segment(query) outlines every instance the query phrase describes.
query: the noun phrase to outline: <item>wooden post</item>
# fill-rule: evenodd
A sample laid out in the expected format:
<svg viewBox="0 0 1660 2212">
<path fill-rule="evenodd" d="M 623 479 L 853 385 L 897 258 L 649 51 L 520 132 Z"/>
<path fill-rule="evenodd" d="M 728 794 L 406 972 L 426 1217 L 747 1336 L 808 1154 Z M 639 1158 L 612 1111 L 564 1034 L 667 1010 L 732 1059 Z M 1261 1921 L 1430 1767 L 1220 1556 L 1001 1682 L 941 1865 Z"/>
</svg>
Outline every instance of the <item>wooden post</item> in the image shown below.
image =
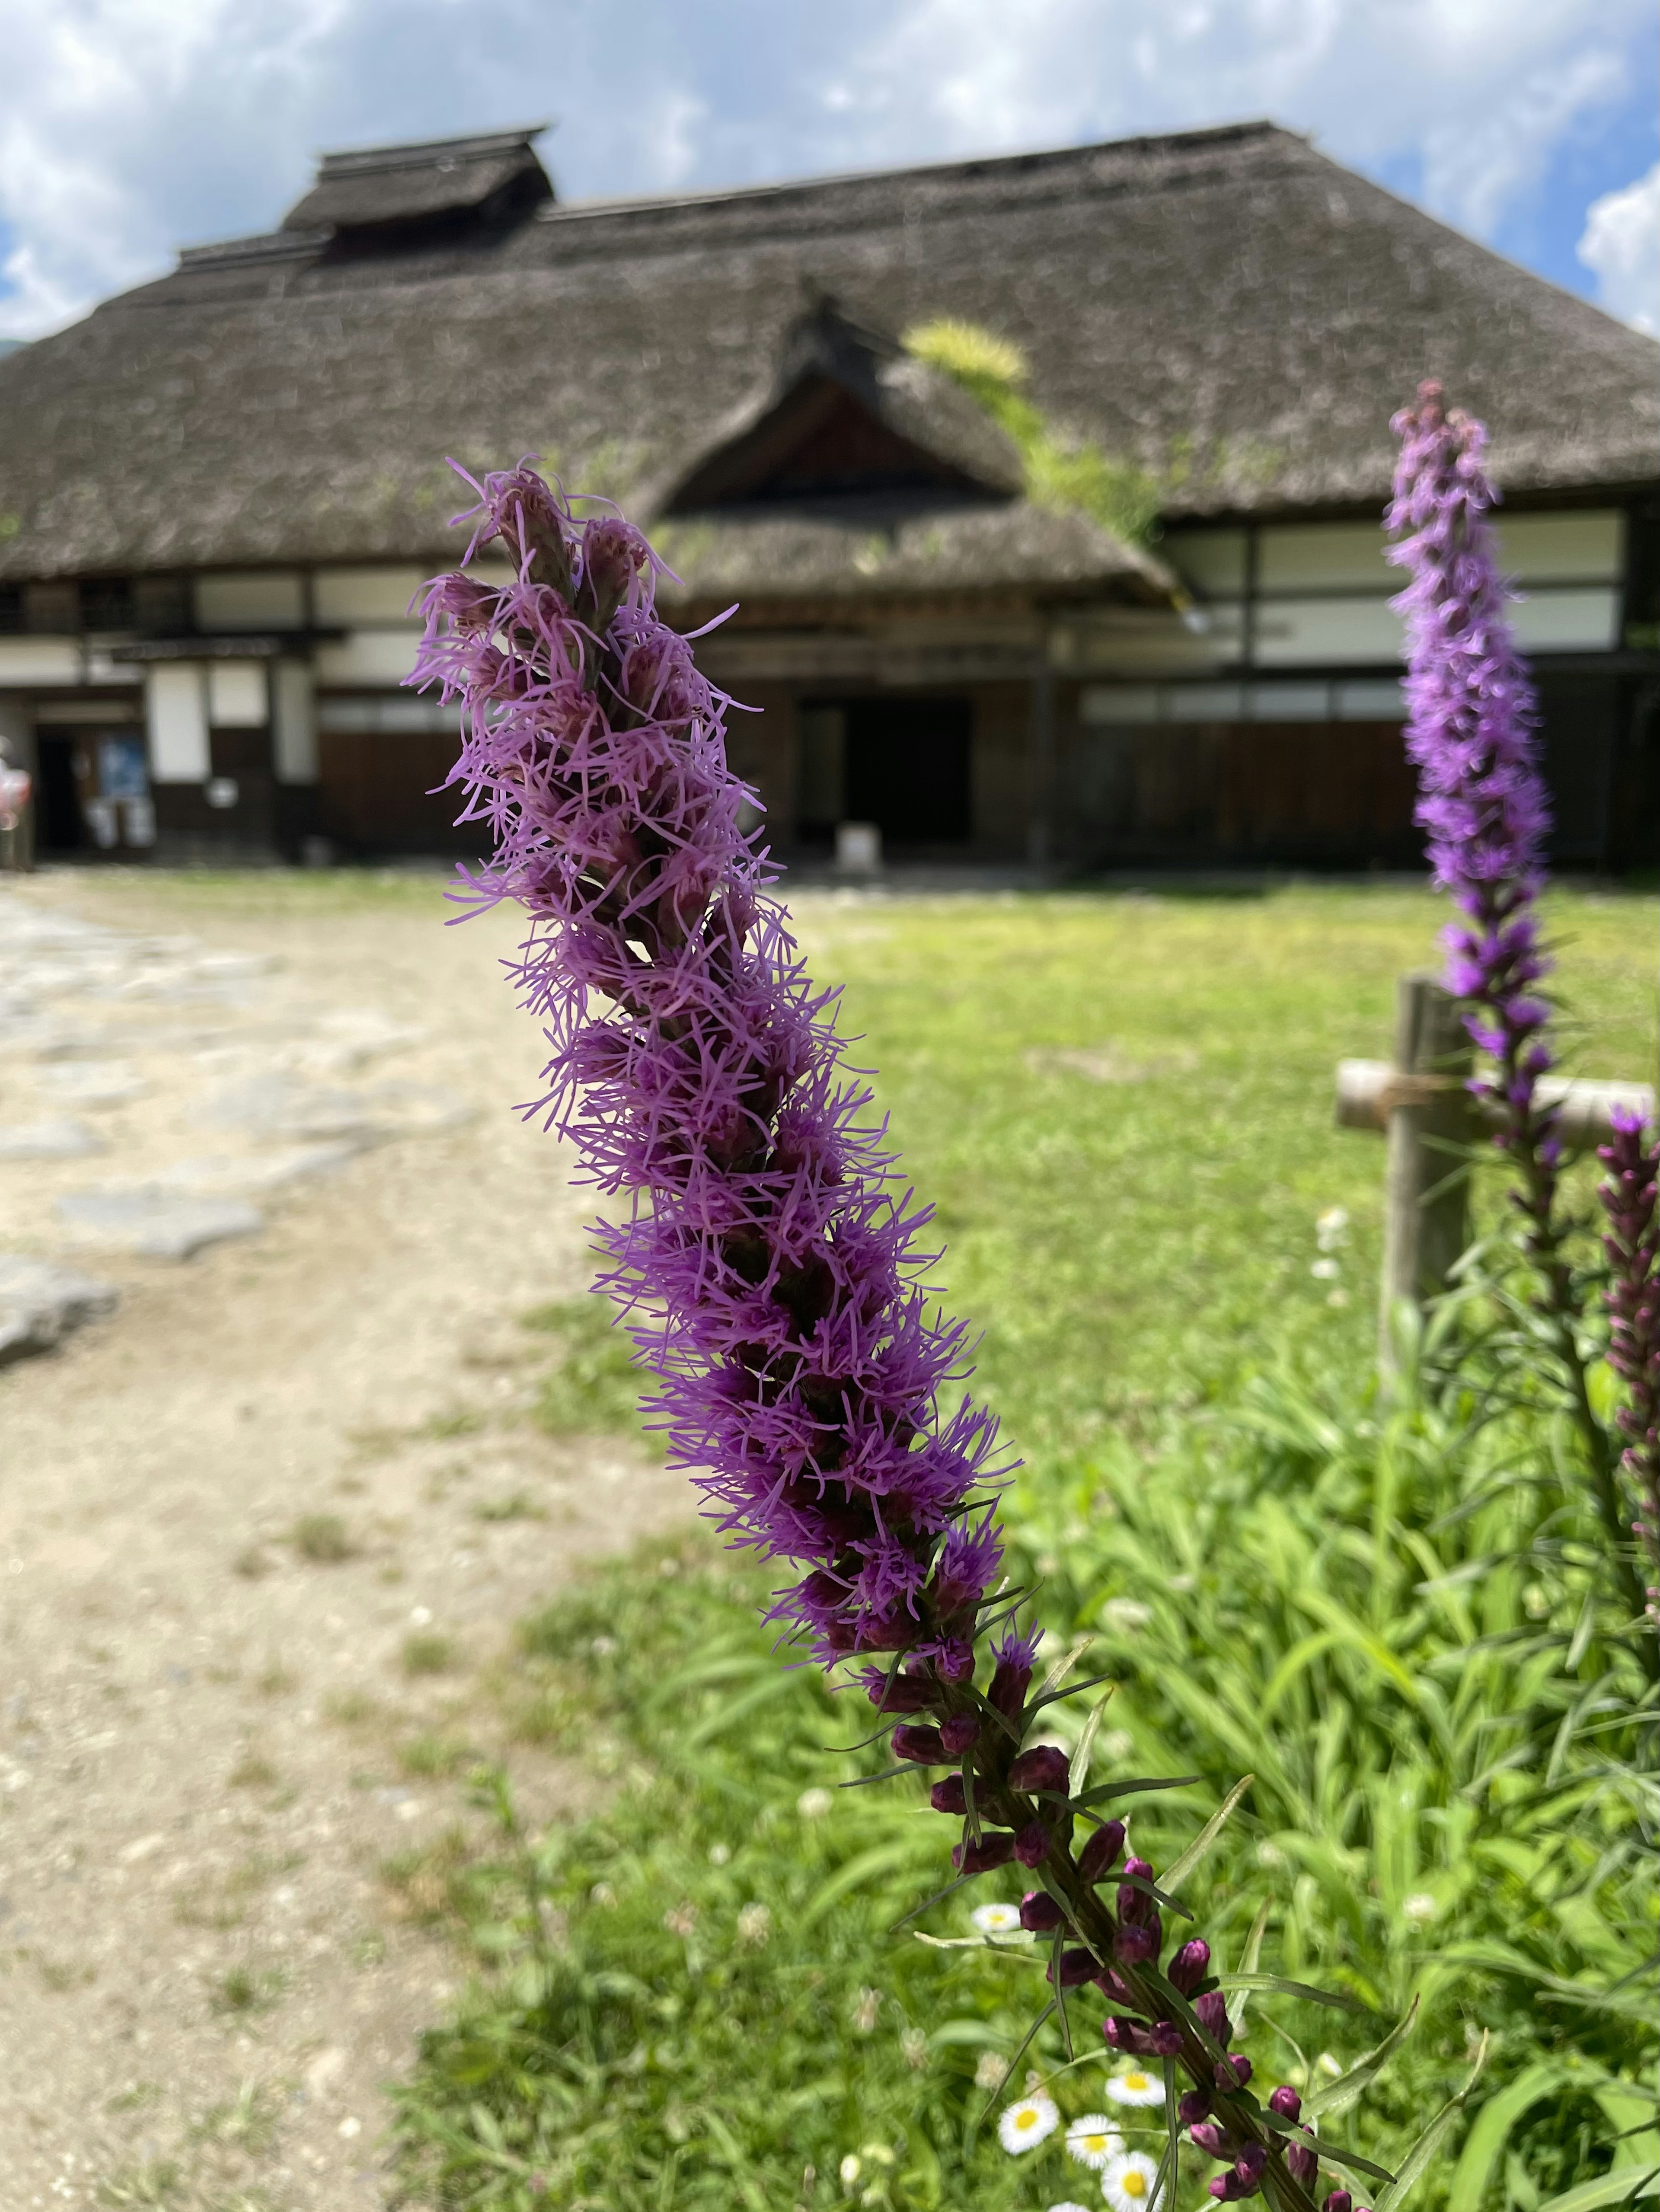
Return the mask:
<svg viewBox="0 0 1660 2212">
<path fill-rule="evenodd" d="M 1445 1289 L 1454 1266 L 1468 1243 L 1468 1169 L 1461 1155 L 1473 1134 L 1469 1098 L 1464 1086 L 1473 1060 L 1458 1002 L 1431 975 L 1414 973 L 1399 981 L 1395 1058 L 1389 1087 L 1384 1235 L 1378 1328 L 1380 1364 L 1387 1374 L 1397 1364 L 1391 1327 L 1395 1304 L 1403 1297 L 1420 1306 Z"/>
</svg>

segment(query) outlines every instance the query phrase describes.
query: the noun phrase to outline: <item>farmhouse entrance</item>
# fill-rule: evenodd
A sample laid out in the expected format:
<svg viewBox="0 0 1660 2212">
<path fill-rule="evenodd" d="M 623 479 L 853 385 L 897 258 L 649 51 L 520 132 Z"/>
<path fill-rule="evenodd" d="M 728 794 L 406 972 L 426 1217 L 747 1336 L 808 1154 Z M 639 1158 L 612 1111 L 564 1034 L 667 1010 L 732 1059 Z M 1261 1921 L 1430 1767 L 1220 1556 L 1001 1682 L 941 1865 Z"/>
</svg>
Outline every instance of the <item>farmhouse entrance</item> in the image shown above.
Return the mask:
<svg viewBox="0 0 1660 2212">
<path fill-rule="evenodd" d="M 873 823 L 880 830 L 885 851 L 966 844 L 972 836 L 973 702 L 960 696 L 875 695 L 805 704 L 800 717 L 800 830 L 804 842 L 828 841 L 839 820 Z"/>
</svg>

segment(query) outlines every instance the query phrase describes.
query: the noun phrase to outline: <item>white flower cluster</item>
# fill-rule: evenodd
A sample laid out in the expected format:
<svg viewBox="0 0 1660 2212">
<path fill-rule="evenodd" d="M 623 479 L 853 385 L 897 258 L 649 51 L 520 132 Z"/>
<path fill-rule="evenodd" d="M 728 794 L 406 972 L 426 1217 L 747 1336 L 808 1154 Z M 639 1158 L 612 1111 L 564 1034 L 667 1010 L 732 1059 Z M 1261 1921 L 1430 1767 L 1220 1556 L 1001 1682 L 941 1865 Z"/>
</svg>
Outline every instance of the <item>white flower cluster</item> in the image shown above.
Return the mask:
<svg viewBox="0 0 1660 2212">
<path fill-rule="evenodd" d="M 1067 2124 L 1063 2142 L 1068 2156 L 1099 2175 L 1102 2197 L 1113 2212 L 1160 2212 L 1164 2193 L 1158 2189 L 1158 2165 L 1145 2153 L 1127 2150 L 1123 2137 L 1108 2115 L 1090 2112 Z M 1032 2088 L 1027 2095 L 1006 2107 L 999 2118 L 998 2131 L 1002 2148 L 1012 2155 L 1022 2155 L 1047 2140 L 1061 2124 L 1058 2106 L 1042 2088 Z M 1164 2102 L 1164 2084 L 1142 2072 L 1132 2070 L 1112 2076 L 1105 2085 L 1108 2097 L 1117 2105 L 1133 2106 Z M 1070 2203 L 1051 2206 L 1049 2212 L 1084 2212 L 1082 2208 Z"/>
</svg>

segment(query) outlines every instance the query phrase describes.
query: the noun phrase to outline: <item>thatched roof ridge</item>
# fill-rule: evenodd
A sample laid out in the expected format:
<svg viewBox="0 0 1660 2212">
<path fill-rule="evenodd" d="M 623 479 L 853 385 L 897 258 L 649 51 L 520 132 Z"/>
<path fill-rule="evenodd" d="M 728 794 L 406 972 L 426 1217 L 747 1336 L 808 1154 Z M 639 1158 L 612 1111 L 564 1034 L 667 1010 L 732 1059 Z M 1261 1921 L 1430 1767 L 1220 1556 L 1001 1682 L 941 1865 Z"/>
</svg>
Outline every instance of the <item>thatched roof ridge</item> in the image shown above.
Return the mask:
<svg viewBox="0 0 1660 2212">
<path fill-rule="evenodd" d="M 551 198 L 551 188 L 532 144 L 547 126 L 544 125 L 489 134 L 327 154 L 319 158 L 315 184 L 283 219 L 284 230 L 340 229 L 464 212 L 478 208 L 516 180 L 532 185 L 530 205 Z"/>
<path fill-rule="evenodd" d="M 1660 354 L 1654 343 L 1452 232 L 1268 124 L 1047 153 L 633 204 L 565 204 L 372 252 L 218 249 L 0 362 L 0 575 L 24 576 L 313 560 L 445 559 L 453 545 L 445 520 L 463 501 L 440 457 L 494 466 L 537 450 L 576 488 L 661 498 L 773 386 L 806 285 L 835 294 L 857 324 L 890 335 L 944 314 L 988 325 L 1018 343 L 1031 362 L 1031 393 L 1055 428 L 1160 474 L 1168 514 L 1363 511 L 1383 498 L 1391 455 L 1387 416 L 1431 373 L 1493 426 L 1494 471 L 1511 496 L 1595 495 L 1652 480 L 1660 464 Z M 813 577 L 814 590 L 851 589 L 855 568 Z M 936 437 L 946 420 L 937 392 L 922 409 Z M 827 562 L 848 531 L 818 538 Z M 1146 568 L 1120 548 L 1126 576 Z"/>
</svg>

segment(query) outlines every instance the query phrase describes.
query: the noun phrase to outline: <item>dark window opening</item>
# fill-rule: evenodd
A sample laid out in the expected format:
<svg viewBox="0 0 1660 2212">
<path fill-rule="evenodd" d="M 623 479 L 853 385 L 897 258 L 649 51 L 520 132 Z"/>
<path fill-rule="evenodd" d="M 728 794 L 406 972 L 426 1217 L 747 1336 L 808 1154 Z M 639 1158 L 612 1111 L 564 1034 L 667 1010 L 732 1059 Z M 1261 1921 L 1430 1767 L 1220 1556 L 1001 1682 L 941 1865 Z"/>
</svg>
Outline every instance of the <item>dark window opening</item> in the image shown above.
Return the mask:
<svg viewBox="0 0 1660 2212">
<path fill-rule="evenodd" d="M 0 635 L 15 635 L 22 633 L 26 626 L 24 596 L 21 586 L 0 585 Z"/>
<path fill-rule="evenodd" d="M 80 787 L 89 779 L 86 740 L 78 733 L 41 732 L 38 740 L 39 784 L 36 797 L 37 837 L 40 849 L 47 854 L 76 852 L 86 848 L 90 842 L 82 811 Z"/>
<path fill-rule="evenodd" d="M 901 696 L 804 702 L 800 711 L 797 817 L 799 838 L 807 845 L 828 842 L 838 821 L 868 822 L 879 827 L 886 850 L 965 844 L 972 837 L 972 702 L 967 698 Z"/>
<path fill-rule="evenodd" d="M 132 584 L 130 578 L 95 578 L 81 580 L 78 588 L 78 611 L 82 629 L 90 632 L 127 630 L 134 625 L 134 605 Z"/>
</svg>

